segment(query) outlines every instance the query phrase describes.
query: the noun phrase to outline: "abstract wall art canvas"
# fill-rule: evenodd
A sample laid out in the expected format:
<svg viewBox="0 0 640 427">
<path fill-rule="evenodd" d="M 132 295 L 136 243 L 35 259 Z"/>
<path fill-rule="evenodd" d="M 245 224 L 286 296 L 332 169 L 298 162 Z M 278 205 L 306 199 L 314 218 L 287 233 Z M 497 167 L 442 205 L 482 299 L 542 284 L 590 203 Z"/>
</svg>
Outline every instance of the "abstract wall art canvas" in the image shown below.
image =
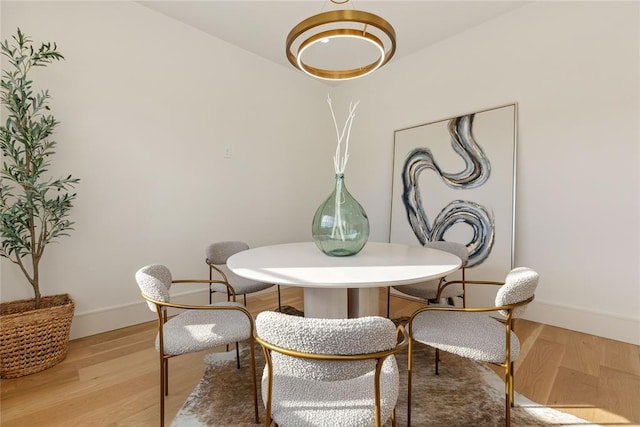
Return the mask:
<svg viewBox="0 0 640 427">
<path fill-rule="evenodd" d="M 395 131 L 390 242 L 417 244 L 440 240 L 464 243 L 469 251 L 468 278 L 501 280 L 513 266 L 515 195 L 515 172 L 517 105 L 511 104 Z"/>
</svg>

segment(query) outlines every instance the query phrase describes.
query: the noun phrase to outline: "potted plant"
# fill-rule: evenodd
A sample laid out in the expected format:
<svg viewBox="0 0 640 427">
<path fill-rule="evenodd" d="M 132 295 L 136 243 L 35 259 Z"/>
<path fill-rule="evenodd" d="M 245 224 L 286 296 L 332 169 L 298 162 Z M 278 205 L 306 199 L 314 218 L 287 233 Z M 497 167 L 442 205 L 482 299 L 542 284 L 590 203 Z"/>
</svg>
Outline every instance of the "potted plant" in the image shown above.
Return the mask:
<svg viewBox="0 0 640 427">
<path fill-rule="evenodd" d="M 0 126 L 0 148 L 2 152 L 2 168 L 0 172 L 0 254 L 18 266 L 32 287 L 34 295 L 33 299 L 0 303 L 0 377 L 5 378 L 19 377 L 46 369 L 65 359 L 74 306 L 69 294 L 42 296 L 40 290 L 41 278 L 39 266 L 46 246 L 60 237 L 67 235 L 73 224 L 67 218 L 76 194 L 68 192 L 79 180 L 69 175 L 62 178 L 48 177 L 48 169 L 56 143 L 50 138 L 59 123 L 49 112 L 48 101 L 50 97 L 47 90 L 35 90 L 28 74 L 35 67 L 42 67 L 65 58 L 57 50 L 56 43 L 43 43 L 38 47 L 18 28 L 11 41 L 5 40 L 0 45 L 3 62 L 1 85 L 1 102 L 6 114 Z"/>
</svg>

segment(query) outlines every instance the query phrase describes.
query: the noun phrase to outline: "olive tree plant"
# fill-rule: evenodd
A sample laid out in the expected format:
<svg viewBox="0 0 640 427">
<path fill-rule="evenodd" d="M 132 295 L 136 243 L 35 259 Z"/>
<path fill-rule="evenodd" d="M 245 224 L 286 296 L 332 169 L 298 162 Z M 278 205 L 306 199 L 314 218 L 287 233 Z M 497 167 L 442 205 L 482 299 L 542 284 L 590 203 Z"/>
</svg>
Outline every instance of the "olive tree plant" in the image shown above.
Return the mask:
<svg viewBox="0 0 640 427">
<path fill-rule="evenodd" d="M 65 59 L 58 51 L 55 43 L 44 43 L 35 48 L 32 40 L 18 29 L 11 41 L 5 39 L 0 46 L 3 62 L 1 85 L 1 102 L 6 114 L 0 124 L 0 148 L 2 152 L 2 168 L 0 172 L 0 255 L 17 264 L 33 288 L 35 308 L 40 308 L 40 272 L 39 267 L 46 245 L 62 236 L 66 236 L 73 225 L 67 218 L 76 194 L 68 192 L 80 181 L 70 175 L 60 178 L 51 178 L 47 173 L 56 143 L 50 138 L 59 123 L 50 113 L 48 90 L 35 91 L 29 72 L 35 67 L 44 67 L 53 62 Z"/>
</svg>

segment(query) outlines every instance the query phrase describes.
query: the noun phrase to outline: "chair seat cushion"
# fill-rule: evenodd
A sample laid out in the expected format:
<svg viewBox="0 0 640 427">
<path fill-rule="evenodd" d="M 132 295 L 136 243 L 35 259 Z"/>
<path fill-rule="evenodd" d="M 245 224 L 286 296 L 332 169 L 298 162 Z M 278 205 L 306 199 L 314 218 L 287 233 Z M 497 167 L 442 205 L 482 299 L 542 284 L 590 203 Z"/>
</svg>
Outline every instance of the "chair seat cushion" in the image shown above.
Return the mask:
<svg viewBox="0 0 640 427">
<path fill-rule="evenodd" d="M 164 334 L 164 354 L 169 355 L 176 355 L 199 351 L 248 339 L 251 333 L 251 328 L 249 320 L 243 312 L 238 310 L 210 310 L 194 309 L 185 311 L 169 319 L 163 326 Z M 225 302 L 216 304 L 212 306 L 244 306 L 240 303 Z M 159 350 L 159 336 L 156 336 L 156 350 Z"/>
<path fill-rule="evenodd" d="M 426 300 L 431 299 L 435 299 L 438 291 L 439 279 L 435 280 L 413 284 L 392 286 L 393 288 L 401 293 Z M 462 295 L 463 293 L 463 289 L 461 284 L 453 284 L 445 288 L 441 295 L 441 298 L 450 298 Z"/>
<path fill-rule="evenodd" d="M 273 286 L 275 284 L 256 281 L 242 277 L 232 272 L 226 265 L 217 265 L 218 268 L 223 271 L 226 276 L 229 283 L 233 288 L 237 296 L 238 295 L 249 294 L 263 290 Z M 212 284 L 212 289 L 217 292 L 221 292 L 226 294 L 227 290 L 226 286 L 218 284 Z"/>
<path fill-rule="evenodd" d="M 415 316 L 413 324 L 413 339 L 438 349 L 464 357 L 480 361 L 501 364 L 506 361 L 506 333 L 504 324 L 484 313 L 445 311 L 437 311 L 425 311 Z M 519 354 L 520 345 L 517 337 L 512 331 L 511 336 L 511 361 L 515 361 Z M 438 305 L 433 305 L 429 307 L 438 307 Z"/>
<path fill-rule="evenodd" d="M 274 363 L 274 370 L 272 404 L 272 419 L 280 426 L 362 427 L 375 425 L 374 392 L 374 372 L 372 371 L 358 377 L 347 380 L 331 381 L 320 381 L 305 379 L 279 373 Z M 391 354 L 383 364 L 381 375 L 381 421 L 383 425 L 390 417 L 398 397 L 399 389 L 399 376 L 395 357 Z M 266 402 L 267 368 L 265 368 L 262 383 L 262 400 Z"/>
</svg>

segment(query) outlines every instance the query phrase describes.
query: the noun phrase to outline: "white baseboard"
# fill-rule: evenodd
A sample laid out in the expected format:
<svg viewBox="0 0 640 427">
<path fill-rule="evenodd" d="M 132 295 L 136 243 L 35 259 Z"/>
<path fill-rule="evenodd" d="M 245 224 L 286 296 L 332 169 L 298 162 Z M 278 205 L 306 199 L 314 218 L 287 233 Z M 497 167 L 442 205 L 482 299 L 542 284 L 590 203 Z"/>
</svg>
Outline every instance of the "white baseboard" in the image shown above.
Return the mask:
<svg viewBox="0 0 640 427">
<path fill-rule="evenodd" d="M 601 312 L 589 309 L 539 300 L 535 300 L 528 307 L 523 318 L 534 321 L 567 329 L 637 345 L 640 345 L 640 318 L 635 318 L 614 313 Z"/>
</svg>

